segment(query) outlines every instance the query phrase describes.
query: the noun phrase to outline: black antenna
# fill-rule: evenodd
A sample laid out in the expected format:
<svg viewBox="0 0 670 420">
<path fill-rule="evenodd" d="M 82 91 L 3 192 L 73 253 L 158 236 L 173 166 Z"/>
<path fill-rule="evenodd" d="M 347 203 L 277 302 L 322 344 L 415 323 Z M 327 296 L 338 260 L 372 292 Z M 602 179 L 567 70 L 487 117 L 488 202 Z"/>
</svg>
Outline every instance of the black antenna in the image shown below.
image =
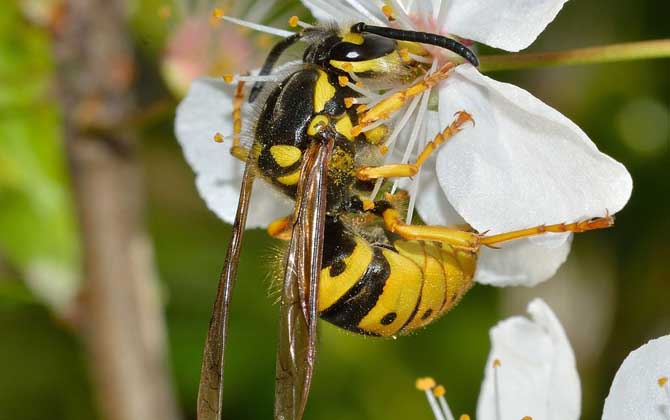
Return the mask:
<svg viewBox="0 0 670 420">
<path fill-rule="evenodd" d="M 414 42 L 442 47 L 459 55 L 476 67 L 479 65 L 479 61 L 474 52 L 464 45 L 457 41 L 437 34 L 397 29 L 393 28 L 367 25 L 363 21 L 355 24 L 351 27 L 350 31 L 354 33 L 361 33 L 365 32 L 381 36 L 387 38 L 404 41 Z"/>
<path fill-rule="evenodd" d="M 259 73 L 261 76 L 270 74 L 274 66 L 283 52 L 292 45 L 302 38 L 303 34 L 302 32 L 298 32 L 278 42 L 270 51 Z M 248 102 L 252 104 L 262 89 L 264 82 L 258 81 L 254 83 L 249 95 Z"/>
</svg>

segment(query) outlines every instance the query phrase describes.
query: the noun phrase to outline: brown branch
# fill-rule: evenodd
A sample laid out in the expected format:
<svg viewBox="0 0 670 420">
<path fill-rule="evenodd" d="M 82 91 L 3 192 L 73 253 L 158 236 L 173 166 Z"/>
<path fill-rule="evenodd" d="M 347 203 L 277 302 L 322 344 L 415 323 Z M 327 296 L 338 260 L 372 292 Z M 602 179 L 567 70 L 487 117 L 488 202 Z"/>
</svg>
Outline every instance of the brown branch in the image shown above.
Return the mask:
<svg viewBox="0 0 670 420">
<path fill-rule="evenodd" d="M 134 73 L 134 64 L 126 18 L 128 13 L 122 0 L 67 0 L 62 19 L 55 32 L 55 49 L 59 94 L 63 111 L 66 145 L 79 220 L 86 282 L 82 303 L 82 331 L 90 358 L 90 367 L 103 417 L 107 420 L 177 420 L 179 416 L 173 396 L 165 356 L 165 330 L 152 257 L 152 247 L 145 230 L 142 217 L 143 197 L 141 189 L 140 165 L 136 159 L 131 129 L 123 130 L 123 124 L 133 112 L 132 85 Z"/>
</svg>

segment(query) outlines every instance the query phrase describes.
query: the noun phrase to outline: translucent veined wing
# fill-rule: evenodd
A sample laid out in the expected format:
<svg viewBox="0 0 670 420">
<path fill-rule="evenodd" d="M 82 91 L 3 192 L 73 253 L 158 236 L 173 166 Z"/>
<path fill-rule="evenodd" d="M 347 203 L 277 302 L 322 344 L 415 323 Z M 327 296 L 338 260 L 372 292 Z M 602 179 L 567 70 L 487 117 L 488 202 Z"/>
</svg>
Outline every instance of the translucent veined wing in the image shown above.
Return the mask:
<svg viewBox="0 0 670 420">
<path fill-rule="evenodd" d="M 333 140 L 325 144 L 315 143 L 311 145 L 304 157 L 293 216 L 293 229 L 288 251 L 280 307 L 279 332 L 276 371 L 275 406 L 275 420 L 297 420 L 302 418 L 308 395 L 315 361 L 316 339 L 318 316 L 317 309 L 318 283 L 321 270 L 326 203 L 327 163 L 333 148 Z"/>
<path fill-rule="evenodd" d="M 197 420 L 221 420 L 224 366 L 224 355 L 228 325 L 228 315 L 232 292 L 239 262 L 242 239 L 245 227 L 254 178 L 252 164 L 247 162 L 243 176 L 237 211 L 223 270 L 221 275 L 211 318 L 203 356 L 197 406 Z"/>
</svg>

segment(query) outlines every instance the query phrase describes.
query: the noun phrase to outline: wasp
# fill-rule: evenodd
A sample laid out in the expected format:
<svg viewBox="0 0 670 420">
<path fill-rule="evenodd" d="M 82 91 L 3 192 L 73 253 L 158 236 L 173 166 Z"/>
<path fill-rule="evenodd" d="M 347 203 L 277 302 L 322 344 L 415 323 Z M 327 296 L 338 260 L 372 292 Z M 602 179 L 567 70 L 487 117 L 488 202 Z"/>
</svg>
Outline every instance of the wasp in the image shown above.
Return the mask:
<svg viewBox="0 0 670 420">
<path fill-rule="evenodd" d="M 463 226 L 430 226 L 406 223 L 407 192 L 374 191 L 378 179 L 413 177 L 433 151 L 473 120 L 466 109 L 454 116 L 454 121 L 434 137 L 412 163 L 380 164 L 384 143 L 392 126 L 392 116 L 413 97 L 445 79 L 459 61 L 478 66 L 478 57 L 464 44 L 441 35 L 368 25 L 362 22 L 349 26 L 310 26 L 279 42 L 271 49 L 255 83 L 246 96 L 244 82 L 238 84 L 234 100 L 234 135 L 231 153 L 246 164 L 231 239 L 214 306 L 205 348 L 198 402 L 199 420 L 217 420 L 221 417 L 224 357 L 229 309 L 254 179 L 258 177 L 295 201 L 293 213 L 272 223 L 267 230 L 272 236 L 289 240 L 284 257 L 285 267 L 281 283 L 279 334 L 276 369 L 275 412 L 276 419 L 300 419 L 304 411 L 315 364 L 318 318 L 323 319 L 346 330 L 370 336 L 388 337 L 407 333 L 430 324 L 455 306 L 472 285 L 479 248 L 547 232 L 578 232 L 611 226 L 612 217 L 597 218 L 574 223 L 541 226 L 495 235 L 481 234 Z M 281 55 L 300 40 L 306 44 L 301 61 L 283 68 L 275 84 L 261 79 L 271 74 Z M 431 72 L 422 58 L 429 54 L 425 46 L 447 49 L 458 58 Z M 255 119 L 248 129 L 249 144 L 241 143 L 241 107 L 245 100 L 256 105 Z M 356 105 L 364 86 L 384 93 L 376 103 Z"/>
</svg>

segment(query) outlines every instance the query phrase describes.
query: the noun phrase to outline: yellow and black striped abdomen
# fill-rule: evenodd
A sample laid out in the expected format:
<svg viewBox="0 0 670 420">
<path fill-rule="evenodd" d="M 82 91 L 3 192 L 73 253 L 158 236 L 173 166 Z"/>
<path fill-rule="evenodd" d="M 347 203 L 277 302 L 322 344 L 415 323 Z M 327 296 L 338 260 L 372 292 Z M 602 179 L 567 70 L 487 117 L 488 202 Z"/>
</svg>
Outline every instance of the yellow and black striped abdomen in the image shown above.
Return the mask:
<svg viewBox="0 0 670 420">
<path fill-rule="evenodd" d="M 455 250 L 417 241 L 396 241 L 393 248 L 387 246 L 371 244 L 364 239 L 348 232 L 337 222 L 329 222 L 324 247 L 324 259 L 319 288 L 319 311 L 322 318 L 342 328 L 366 335 L 389 336 L 408 332 L 426 325 L 448 311 L 471 286 L 476 257 L 473 253 Z"/>
</svg>

